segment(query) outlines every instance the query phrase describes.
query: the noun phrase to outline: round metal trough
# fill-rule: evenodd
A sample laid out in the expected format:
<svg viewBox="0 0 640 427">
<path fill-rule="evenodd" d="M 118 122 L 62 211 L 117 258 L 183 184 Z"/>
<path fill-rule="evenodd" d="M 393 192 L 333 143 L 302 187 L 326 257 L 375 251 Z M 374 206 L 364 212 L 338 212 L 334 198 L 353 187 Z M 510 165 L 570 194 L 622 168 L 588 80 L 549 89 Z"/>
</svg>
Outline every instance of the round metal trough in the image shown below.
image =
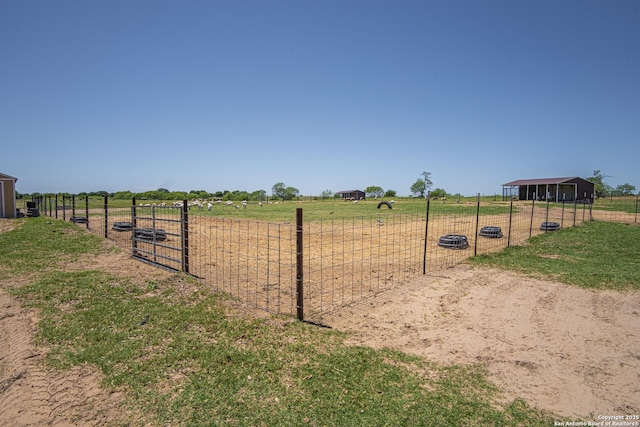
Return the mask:
<svg viewBox="0 0 640 427">
<path fill-rule="evenodd" d="M 448 234 L 450 235 L 441 236 L 438 242 L 438 246 L 445 248 L 452 249 L 464 249 L 468 247 L 468 241 L 466 236 L 462 235 Z"/>
</svg>

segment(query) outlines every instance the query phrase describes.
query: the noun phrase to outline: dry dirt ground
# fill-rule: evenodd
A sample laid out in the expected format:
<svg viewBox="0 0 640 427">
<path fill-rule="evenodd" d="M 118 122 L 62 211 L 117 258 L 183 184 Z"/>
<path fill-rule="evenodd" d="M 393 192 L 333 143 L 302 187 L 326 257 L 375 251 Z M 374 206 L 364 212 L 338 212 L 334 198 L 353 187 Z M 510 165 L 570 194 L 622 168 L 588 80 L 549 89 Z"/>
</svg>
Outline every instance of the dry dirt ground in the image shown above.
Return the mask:
<svg viewBox="0 0 640 427">
<path fill-rule="evenodd" d="M 379 295 L 374 299 L 342 309 L 324 317 L 323 322 L 334 329 L 351 331 L 349 343 L 376 347 L 391 347 L 408 353 L 424 356 L 439 363 L 480 364 L 486 367 L 492 381 L 505 390 L 505 402 L 520 397 L 534 407 L 555 412 L 560 416 L 597 421 L 598 415 L 640 414 L 640 292 L 592 291 L 506 272 L 462 265 L 431 273 L 405 286 Z M 43 362 L 47 349 L 34 343 L 38 317 L 36 312 L 24 308 L 5 291 L 10 286 L 20 285 L 24 279 L 0 282 L 0 426 L 24 426 L 117 425 L 124 419 L 121 404 L 124 399 L 123 390 L 107 391 L 100 386 L 102 375 L 93 366 L 81 366 L 68 371 L 56 371 L 46 368 Z M 161 278 L 168 273 L 131 259 L 125 251 L 118 254 L 105 254 L 63 268 L 101 268 L 116 274 Z M 7 222 L 0 221 L 0 233 L 8 228 Z"/>
<path fill-rule="evenodd" d="M 336 329 L 352 331 L 351 343 L 375 347 L 390 347 L 447 364 L 480 364 L 486 367 L 492 381 L 505 390 L 505 399 L 523 398 L 529 405 L 571 418 L 597 422 L 599 415 L 640 414 L 640 292 L 620 292 L 587 290 L 554 282 L 530 278 L 519 274 L 461 264 L 452 268 L 429 274 L 405 287 L 388 292 L 371 301 L 350 307 L 324 319 L 325 323 Z"/>
</svg>

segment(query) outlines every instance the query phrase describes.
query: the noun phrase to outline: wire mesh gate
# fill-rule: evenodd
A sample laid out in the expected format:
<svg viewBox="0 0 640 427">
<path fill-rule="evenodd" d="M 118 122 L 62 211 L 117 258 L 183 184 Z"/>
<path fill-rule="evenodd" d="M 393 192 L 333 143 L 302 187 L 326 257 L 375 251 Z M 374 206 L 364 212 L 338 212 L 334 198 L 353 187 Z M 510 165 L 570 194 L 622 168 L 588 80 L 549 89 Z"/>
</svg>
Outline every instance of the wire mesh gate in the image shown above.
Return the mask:
<svg viewBox="0 0 640 427">
<path fill-rule="evenodd" d="M 188 237 L 188 212 L 185 202 L 184 206 L 138 206 L 134 204 L 131 208 L 131 222 L 115 222 L 112 230 L 121 231 L 131 231 L 131 237 L 132 257 L 173 271 L 189 272 Z"/>
</svg>

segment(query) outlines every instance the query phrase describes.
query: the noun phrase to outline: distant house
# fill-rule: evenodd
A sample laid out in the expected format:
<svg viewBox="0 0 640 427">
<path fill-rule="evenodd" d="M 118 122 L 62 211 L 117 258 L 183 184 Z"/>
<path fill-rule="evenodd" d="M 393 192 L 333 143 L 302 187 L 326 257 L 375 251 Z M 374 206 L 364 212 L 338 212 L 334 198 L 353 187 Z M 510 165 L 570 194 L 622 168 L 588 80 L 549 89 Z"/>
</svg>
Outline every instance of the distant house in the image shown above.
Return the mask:
<svg viewBox="0 0 640 427">
<path fill-rule="evenodd" d="M 513 181 L 503 184 L 503 199 L 515 196 L 520 200 L 546 200 L 556 202 L 568 201 L 567 202 L 593 200 L 595 193 L 595 183 L 578 177 L 565 177 L 563 178 L 523 179 Z"/>
<path fill-rule="evenodd" d="M 365 192 L 364 192 L 360 190 L 349 190 L 345 191 L 341 191 L 334 194 L 339 195 L 345 200 L 365 200 Z"/>
<path fill-rule="evenodd" d="M 17 214 L 16 205 L 16 200 L 15 185 L 17 178 L 4 174 L 0 173 L 0 218 L 16 218 Z"/>
</svg>

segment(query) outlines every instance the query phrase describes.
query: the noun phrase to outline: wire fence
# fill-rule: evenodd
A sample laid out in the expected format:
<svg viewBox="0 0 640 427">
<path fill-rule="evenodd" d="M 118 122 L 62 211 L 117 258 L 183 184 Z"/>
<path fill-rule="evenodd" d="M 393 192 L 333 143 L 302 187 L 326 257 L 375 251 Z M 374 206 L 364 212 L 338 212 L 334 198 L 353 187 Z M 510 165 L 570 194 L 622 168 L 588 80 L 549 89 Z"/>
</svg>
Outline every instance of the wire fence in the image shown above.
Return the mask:
<svg viewBox="0 0 640 427">
<path fill-rule="evenodd" d="M 580 225 L 593 219 L 638 224 L 638 197 L 600 200 L 595 203 L 552 203 L 536 201 L 512 201 L 508 203 L 481 203 L 479 197 L 474 209 L 452 210 L 433 209 L 432 201 L 426 200 L 424 213 L 375 215 L 364 217 L 304 221 L 303 208 L 297 208 L 296 223 L 217 217 L 200 210 L 190 211 L 187 201 L 168 203 L 136 203 L 135 199 L 127 206 L 114 207 L 113 201 L 78 196 L 62 197 L 51 195 L 35 198 L 29 205 L 33 214 L 33 203 L 43 215 L 71 221 L 128 249 L 137 259 L 176 271 L 183 271 L 202 279 L 208 286 L 235 296 L 249 304 L 269 312 L 296 316 L 319 324 L 324 314 L 399 286 L 423 274 L 452 266 L 469 257 L 499 251 L 509 246 L 522 245 L 535 235 Z"/>
</svg>

